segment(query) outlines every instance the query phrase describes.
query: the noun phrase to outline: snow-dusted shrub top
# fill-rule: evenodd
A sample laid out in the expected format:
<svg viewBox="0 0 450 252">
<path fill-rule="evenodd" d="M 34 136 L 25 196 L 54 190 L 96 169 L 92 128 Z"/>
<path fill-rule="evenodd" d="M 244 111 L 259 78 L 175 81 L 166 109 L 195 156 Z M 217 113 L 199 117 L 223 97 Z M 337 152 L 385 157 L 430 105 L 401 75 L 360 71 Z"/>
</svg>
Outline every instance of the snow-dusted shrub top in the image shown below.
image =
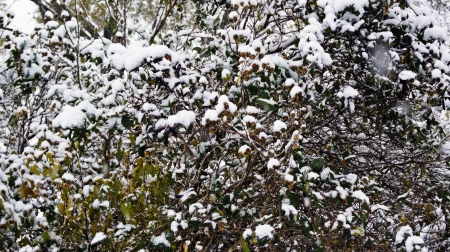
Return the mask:
<svg viewBox="0 0 450 252">
<path fill-rule="evenodd" d="M 171 2 L 156 11 L 155 25 L 136 26 L 131 18 L 113 16 L 107 21 L 114 35 L 110 40 L 84 28 L 85 24 L 76 20 L 70 6 L 61 13 L 44 14 L 46 23 L 29 36 L 6 27 L 13 13 L 1 15 L 4 58 L 0 65 L 1 132 L 0 137 L 0 233 L 9 238 L 0 241 L 0 249 L 121 250 L 132 249 L 152 250 L 225 251 L 237 249 L 245 251 L 315 251 L 362 250 L 380 251 L 402 249 L 408 251 L 446 249 L 450 244 L 446 219 L 449 195 L 448 148 L 447 137 L 450 118 L 448 92 L 450 55 L 445 44 L 447 37 L 422 1 L 340 0 L 304 0 L 268 1 L 252 0 Z"/>
</svg>

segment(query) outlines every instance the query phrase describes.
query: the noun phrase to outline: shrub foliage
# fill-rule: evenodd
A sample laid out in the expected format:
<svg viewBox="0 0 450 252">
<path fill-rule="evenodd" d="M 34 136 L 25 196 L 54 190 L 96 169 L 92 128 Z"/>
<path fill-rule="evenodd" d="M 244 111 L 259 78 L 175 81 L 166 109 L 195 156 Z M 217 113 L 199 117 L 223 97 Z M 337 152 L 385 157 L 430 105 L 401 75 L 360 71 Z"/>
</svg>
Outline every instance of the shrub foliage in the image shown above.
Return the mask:
<svg viewBox="0 0 450 252">
<path fill-rule="evenodd" d="M 446 30 L 438 26 L 425 2 L 409 0 L 253 0 L 191 1 L 165 0 L 154 10 L 157 20 L 147 26 L 138 25 L 127 15 L 125 3 L 104 3 L 118 9 L 106 19 L 112 35 L 110 41 L 97 31 L 93 34 L 82 27 L 88 21 L 77 2 L 56 13 L 46 12 L 45 23 L 29 35 L 8 27 L 14 13 L 6 12 L 0 18 L 3 59 L 0 65 L 1 130 L 0 183 L 0 250 L 32 251 L 192 251 L 445 251 L 450 247 L 448 142 L 450 58 L 446 44 Z"/>
</svg>

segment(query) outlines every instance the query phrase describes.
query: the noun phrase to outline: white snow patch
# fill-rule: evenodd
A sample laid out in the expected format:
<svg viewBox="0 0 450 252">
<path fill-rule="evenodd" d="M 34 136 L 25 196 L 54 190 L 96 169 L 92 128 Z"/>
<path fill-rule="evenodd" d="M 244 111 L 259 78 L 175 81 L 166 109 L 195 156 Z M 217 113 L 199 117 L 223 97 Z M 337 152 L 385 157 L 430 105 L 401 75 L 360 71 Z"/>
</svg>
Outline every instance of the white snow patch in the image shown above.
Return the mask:
<svg viewBox="0 0 450 252">
<path fill-rule="evenodd" d="M 247 228 L 244 232 L 243 235 L 243 239 L 246 239 L 252 236 L 253 233 L 251 229 Z"/>
<path fill-rule="evenodd" d="M 406 71 L 402 71 L 399 75 L 399 78 L 403 80 L 407 80 L 414 79 L 417 75 L 417 74 L 411 71 L 407 70 L 404 70 Z"/>
<path fill-rule="evenodd" d="M 269 168 L 267 169 L 272 169 L 280 167 L 280 164 L 279 160 L 272 158 L 271 158 L 268 163 L 267 167 Z"/>
<path fill-rule="evenodd" d="M 342 91 L 337 94 L 339 98 L 340 97 L 345 97 L 347 99 L 350 97 L 355 97 L 359 95 L 359 92 L 357 90 L 350 86 L 346 86 L 343 90 L 344 91 Z"/>
<path fill-rule="evenodd" d="M 286 130 L 287 128 L 287 127 L 286 123 L 283 122 L 279 120 L 276 120 L 273 125 L 273 131 L 275 132 L 279 132 L 283 130 Z"/>
<path fill-rule="evenodd" d="M 196 195 L 196 193 L 192 190 L 194 190 L 193 188 L 189 188 L 188 190 L 183 191 L 178 194 L 183 197 L 180 198 L 181 203 L 182 202 L 183 202 L 187 200 L 191 195 Z"/>
<path fill-rule="evenodd" d="M 107 236 L 102 232 L 98 232 L 98 234 L 97 232 L 91 242 L 91 245 L 95 244 L 107 238 Z"/>
<path fill-rule="evenodd" d="M 188 128 L 190 124 L 194 123 L 196 117 L 195 112 L 191 111 L 184 110 L 180 110 L 176 115 L 172 115 L 167 118 L 169 119 L 161 119 L 155 124 L 155 128 L 161 128 L 167 126 L 173 127 L 174 126 L 178 124 L 182 125 L 186 128 Z"/>
<path fill-rule="evenodd" d="M 272 239 L 273 237 L 274 228 L 271 226 L 267 224 L 262 224 L 264 225 L 258 225 L 255 230 L 255 235 L 259 238 L 257 239 L 262 239 L 266 237 Z"/>
<path fill-rule="evenodd" d="M 67 181 L 74 181 L 75 179 L 74 175 L 70 173 L 67 172 L 63 174 L 62 179 L 66 180 Z"/>
<path fill-rule="evenodd" d="M 360 190 L 357 190 L 353 192 L 352 195 L 353 198 L 356 198 L 366 202 L 368 204 L 370 204 L 369 198 Z"/>
<path fill-rule="evenodd" d="M 294 206 L 287 204 L 282 204 L 282 207 L 281 207 L 284 212 L 285 212 L 285 216 L 287 216 L 287 217 L 291 215 L 291 214 L 295 216 L 298 215 L 298 210 L 296 210 Z"/>
<path fill-rule="evenodd" d="M 163 244 L 167 247 L 170 247 L 170 243 L 169 242 L 165 237 L 165 233 L 164 232 L 159 236 L 152 236 L 151 238 L 151 242 L 155 245 Z"/>
</svg>

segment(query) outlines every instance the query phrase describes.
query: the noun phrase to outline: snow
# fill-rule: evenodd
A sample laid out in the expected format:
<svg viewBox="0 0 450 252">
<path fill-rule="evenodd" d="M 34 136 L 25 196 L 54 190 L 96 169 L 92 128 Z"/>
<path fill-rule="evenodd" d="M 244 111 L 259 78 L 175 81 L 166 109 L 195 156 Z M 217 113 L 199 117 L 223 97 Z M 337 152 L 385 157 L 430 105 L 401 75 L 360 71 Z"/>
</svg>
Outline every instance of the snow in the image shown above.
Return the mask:
<svg viewBox="0 0 450 252">
<path fill-rule="evenodd" d="M 353 98 L 359 95 L 359 92 L 352 87 L 350 86 L 346 86 L 346 87 L 336 95 L 339 97 L 344 97 L 345 99 L 345 104 L 350 108 L 350 112 L 353 113 L 355 109 L 355 105 L 353 101 L 351 100 L 349 100 L 349 98 Z"/>
<path fill-rule="evenodd" d="M 261 40 L 260 39 L 257 39 L 253 40 L 252 44 L 252 48 L 256 50 L 257 52 L 261 53 L 265 53 L 265 49 L 263 45 Z"/>
<path fill-rule="evenodd" d="M 345 180 L 349 183 L 351 184 L 355 184 L 358 178 L 359 177 L 355 174 L 352 173 L 348 174 L 345 176 Z"/>
<path fill-rule="evenodd" d="M 356 198 L 360 200 L 364 201 L 368 204 L 370 204 L 369 198 L 360 190 L 357 190 L 353 192 L 352 195 L 353 198 Z"/>
<path fill-rule="evenodd" d="M 244 55 L 256 55 L 256 52 L 251 46 L 243 45 L 239 47 L 238 51 L 242 57 L 243 54 Z"/>
<path fill-rule="evenodd" d="M 417 74 L 413 72 L 408 70 L 406 70 L 402 71 L 399 75 L 399 78 L 403 80 L 407 80 L 414 79 L 417 75 Z"/>
<path fill-rule="evenodd" d="M 85 100 L 81 102 L 75 107 L 69 106 L 65 106 L 62 111 L 53 121 L 53 127 L 70 128 L 81 128 L 84 124 L 87 117 L 86 113 L 97 116 L 97 110 L 90 102 Z"/>
<path fill-rule="evenodd" d="M 342 199 L 346 199 L 347 195 L 348 195 L 347 191 L 340 186 L 338 186 L 337 185 L 336 190 L 340 195 L 340 196 Z"/>
<path fill-rule="evenodd" d="M 295 86 L 291 89 L 290 94 L 291 99 L 295 97 L 297 94 L 302 93 L 300 94 L 304 95 L 304 91 L 303 88 L 302 88 L 298 86 Z"/>
<path fill-rule="evenodd" d="M 222 79 L 226 79 L 230 77 L 231 74 L 229 70 L 227 69 L 223 69 L 221 75 Z"/>
<path fill-rule="evenodd" d="M 168 119 L 161 119 L 155 124 L 155 128 L 162 128 L 168 126 L 173 127 L 178 124 L 180 124 L 187 128 L 189 127 L 189 125 L 195 122 L 196 114 L 192 111 L 182 110 L 177 113 L 177 114 L 169 116 Z"/>
<path fill-rule="evenodd" d="M 294 206 L 287 204 L 282 204 L 282 205 L 281 209 L 285 212 L 285 216 L 287 216 L 287 217 L 291 215 L 291 214 L 295 216 L 298 215 L 298 210 L 296 210 Z"/>
<path fill-rule="evenodd" d="M 247 114 L 257 114 L 261 112 L 257 107 L 251 106 L 247 106 L 246 111 Z"/>
<path fill-rule="evenodd" d="M 206 125 L 208 121 L 213 122 L 218 121 L 219 119 L 218 115 L 216 110 L 207 110 L 205 113 L 204 117 L 202 119 L 202 125 Z"/>
<path fill-rule="evenodd" d="M 228 96 L 224 95 L 221 95 L 218 100 L 218 104 L 215 107 L 216 110 L 218 114 L 219 114 L 224 111 L 227 110 L 232 114 L 236 112 L 237 111 L 237 107 L 234 103 L 230 102 Z"/>
<path fill-rule="evenodd" d="M 124 90 L 124 85 L 122 81 L 120 80 L 114 80 L 111 84 L 111 94 L 103 99 L 102 102 L 103 104 L 107 105 L 111 105 L 115 103 L 115 100 L 118 92 L 120 92 Z"/>
<path fill-rule="evenodd" d="M 318 192 L 312 191 L 311 193 L 317 198 L 315 199 L 321 200 L 325 199 L 324 198 L 320 192 Z"/>
<path fill-rule="evenodd" d="M 368 39 L 373 40 L 380 39 L 384 41 L 388 41 L 389 39 L 394 37 L 393 33 L 389 31 L 384 31 L 386 32 L 375 32 L 371 33 L 368 37 Z"/>
<path fill-rule="evenodd" d="M 115 227 L 119 230 L 115 233 L 114 237 L 115 236 L 119 236 L 136 228 L 136 226 L 130 224 L 126 224 L 120 223 Z"/>
<path fill-rule="evenodd" d="M 308 178 L 308 180 L 314 180 L 320 177 L 320 175 L 314 172 L 309 172 L 307 176 Z"/>
<path fill-rule="evenodd" d="M 142 107 L 142 110 L 147 111 L 153 111 L 157 109 L 157 106 L 154 104 L 144 103 Z"/>
<path fill-rule="evenodd" d="M 276 120 L 273 125 L 273 131 L 275 132 L 279 132 L 283 131 L 287 129 L 287 126 L 285 122 L 284 124 L 284 122 L 280 120 Z"/>
<path fill-rule="evenodd" d="M 198 203 L 191 204 L 189 207 L 189 213 L 191 214 L 197 209 L 202 209 L 204 208 L 202 204 L 197 202 Z"/>
<path fill-rule="evenodd" d="M 40 246 L 33 247 L 29 245 L 27 245 L 23 247 L 18 250 L 20 252 L 37 252 L 42 250 L 38 247 Z"/>
<path fill-rule="evenodd" d="M 91 245 L 93 245 L 107 238 L 107 236 L 102 232 L 97 232 L 91 242 Z"/>
<path fill-rule="evenodd" d="M 137 43 L 130 45 L 129 48 L 126 48 L 121 45 L 116 43 L 110 45 L 107 51 L 107 55 L 113 67 L 114 67 L 118 70 L 124 69 L 128 71 L 133 71 L 141 65 L 144 60 L 152 61 L 155 59 L 163 58 L 167 55 L 170 56 L 171 61 L 174 62 L 178 61 L 179 55 L 171 50 L 167 47 L 163 45 L 155 45 L 147 46 Z"/>
<path fill-rule="evenodd" d="M 84 125 L 84 121 L 87 117 L 85 113 L 84 113 L 79 109 L 75 107 L 69 106 L 65 106 L 60 114 L 54 119 L 53 123 L 53 127 L 70 128 L 80 128 Z"/>
<path fill-rule="evenodd" d="M 256 118 L 252 116 L 248 115 L 246 115 L 245 117 L 244 115 L 243 122 L 248 123 L 255 123 L 256 125 L 257 121 Z"/>
<path fill-rule="evenodd" d="M 290 78 L 286 79 L 286 80 L 284 84 L 286 87 L 289 87 L 297 84 L 295 80 L 291 78 Z"/>
<path fill-rule="evenodd" d="M 166 239 L 164 231 L 161 235 L 157 236 L 152 236 L 151 239 L 151 243 L 153 243 L 155 245 L 163 244 L 164 246 L 169 247 L 170 247 L 170 242 Z"/>
<path fill-rule="evenodd" d="M 65 18 L 69 17 L 69 13 L 67 11 L 63 10 L 61 13 L 61 17 L 64 18 Z"/>
<path fill-rule="evenodd" d="M 247 153 L 247 152 L 252 150 L 251 149 L 248 145 L 244 145 L 240 147 L 238 151 L 239 154 L 243 155 Z"/>
<path fill-rule="evenodd" d="M 409 252 L 415 251 L 415 245 L 419 245 L 424 244 L 424 242 L 422 238 L 417 236 L 409 236 L 405 242 L 406 251 Z"/>
<path fill-rule="evenodd" d="M 3 2 L 7 4 L 6 8 L 9 8 L 7 13 L 13 14 L 14 18 L 11 22 L 12 27 L 14 27 L 21 31 L 29 33 L 33 32 L 33 28 L 37 26 L 37 23 L 33 17 L 34 13 L 38 10 L 38 6 L 34 4 L 30 4 L 28 0 L 8 0 Z"/>
<path fill-rule="evenodd" d="M 414 237 L 412 228 L 408 225 L 404 226 L 402 226 L 396 235 L 395 243 L 398 244 L 405 242 L 405 248 L 407 252 L 410 252 L 415 251 L 415 246 L 418 245 L 424 244 L 424 240 L 420 237 L 419 236 L 415 236 Z M 405 240 L 406 237 L 406 242 Z"/>
<path fill-rule="evenodd" d="M 427 40 L 431 38 L 441 39 L 441 40 L 445 41 L 448 39 L 447 35 L 447 31 L 442 27 L 436 26 L 438 27 L 428 28 L 426 29 L 424 33 L 424 39 Z"/>
<path fill-rule="evenodd" d="M 432 78 L 440 78 L 442 74 L 441 75 L 441 70 L 437 69 L 435 69 L 431 72 L 432 74 Z"/>
<path fill-rule="evenodd" d="M 369 0 L 335 0 L 334 3 L 334 9 L 338 12 L 342 11 L 349 6 L 354 5 L 352 6 L 362 14 L 359 15 L 362 15 L 365 11 L 364 12 L 364 7 L 367 7 L 369 4 Z"/>
<path fill-rule="evenodd" d="M 311 204 L 310 198 L 308 197 L 304 197 L 304 201 L 303 199 L 304 202 L 303 202 L 305 206 L 305 207 L 309 207 Z"/>
<path fill-rule="evenodd" d="M 234 19 L 232 18 L 236 18 L 237 19 L 239 15 L 236 11 L 232 11 L 228 16 L 229 19 L 232 20 Z"/>
<path fill-rule="evenodd" d="M 182 196 L 180 199 L 181 202 L 183 202 L 187 200 L 191 195 L 196 195 L 196 194 L 193 190 L 195 189 L 191 188 L 187 189 L 189 190 L 185 190 L 179 193 L 180 196 Z"/>
<path fill-rule="evenodd" d="M 378 204 L 374 204 L 376 205 L 372 205 L 371 208 L 371 212 L 374 212 L 378 210 L 389 211 L 390 211 L 390 208 L 386 206 Z"/>
<path fill-rule="evenodd" d="M 246 239 L 251 238 L 253 233 L 251 229 L 247 228 L 243 233 L 243 239 Z"/>
<path fill-rule="evenodd" d="M 359 92 L 357 90 L 350 86 L 346 86 L 342 91 L 337 94 L 338 97 L 345 97 L 347 99 L 353 97 L 355 97 L 359 95 Z"/>
<path fill-rule="evenodd" d="M 75 178 L 73 174 L 68 172 L 67 172 L 63 174 L 62 179 L 67 181 L 71 181 L 71 182 L 75 181 Z"/>
<path fill-rule="evenodd" d="M 321 171 L 320 177 L 322 180 L 326 180 L 329 176 L 330 173 L 333 173 L 330 168 L 327 167 L 325 168 Z"/>
<path fill-rule="evenodd" d="M 270 159 L 267 166 L 268 169 L 273 169 L 278 168 L 280 167 L 280 163 L 278 159 L 272 158 L 270 158 Z"/>
<path fill-rule="evenodd" d="M 174 233 L 177 233 L 178 231 L 178 229 L 179 223 L 175 221 L 172 221 L 170 230 Z"/>
<path fill-rule="evenodd" d="M 399 244 L 403 242 L 405 238 L 405 235 L 412 236 L 413 234 L 412 228 L 408 225 L 404 226 L 402 226 L 398 232 L 397 231 L 395 242 L 397 244 Z"/>
<path fill-rule="evenodd" d="M 404 149 L 396 144 L 401 151 L 389 149 L 389 137 L 381 132 L 379 141 L 374 138 L 374 117 L 380 116 L 373 109 L 377 104 L 365 102 L 376 97 L 367 93 L 366 88 L 388 88 L 397 84 L 391 82 L 399 75 L 400 82 L 407 80 L 424 105 L 442 126 L 448 124 L 446 108 L 425 103 L 431 95 L 437 97 L 447 88 L 450 56 L 441 40 L 448 38 L 433 18 L 422 14 L 427 10 L 414 7 L 424 0 L 406 0 L 411 6 L 404 9 L 396 3 L 385 7 L 375 0 L 369 3 L 377 10 L 361 19 L 370 0 L 316 0 L 317 6 L 306 6 L 310 1 L 300 0 L 280 5 L 276 1 L 244 0 L 228 0 L 237 6 L 232 10 L 221 9 L 204 21 L 212 26 L 202 30 L 185 30 L 183 35 L 164 27 L 154 42 L 168 45 L 148 45 L 148 26 L 137 28 L 142 34 L 114 34 L 127 37 L 127 47 L 104 39 L 69 38 L 76 35 L 56 21 L 48 22 L 44 27 L 53 31 L 36 31 L 37 35 L 27 36 L 6 30 L 2 36 L 13 47 L 24 45 L 25 52 L 16 51 L 23 62 L 6 67 L 0 81 L 15 88 L 0 95 L 4 105 L 0 112 L 21 114 L 26 123 L 19 120 L 18 124 L 29 128 L 24 131 L 31 138 L 23 153 L 9 154 L 16 146 L 1 142 L 0 188 L 9 200 L 4 207 L 8 211 L 12 209 L 11 218 L 19 224 L 23 211 L 27 211 L 38 203 L 53 204 L 44 197 L 18 199 L 21 185 L 39 189 L 39 193 L 51 193 L 65 182 L 74 190 L 73 198 L 79 201 L 98 190 L 95 186 L 104 176 L 99 174 L 102 164 L 98 151 L 102 149 L 105 137 L 111 137 L 112 174 L 127 188 L 134 183 L 120 173 L 129 164 L 118 158 L 123 150 L 129 150 L 129 160 L 136 160 L 143 149 L 163 160 L 175 160 L 171 167 L 160 167 L 164 171 L 170 171 L 175 182 L 167 188 L 171 201 L 170 206 L 162 206 L 161 211 L 169 217 L 170 231 L 177 232 L 187 227 L 189 221 L 194 220 L 203 225 L 199 232 L 208 237 L 211 228 L 234 227 L 216 207 L 219 193 L 224 191 L 235 197 L 227 207 L 250 221 L 240 228 L 244 238 L 273 238 L 275 231 L 284 231 L 284 220 L 292 218 L 297 222 L 298 204 L 328 213 L 327 226 L 337 229 L 341 223 L 353 229 L 351 234 L 364 235 L 357 227 L 358 208 L 366 202 L 375 218 L 368 219 L 368 228 L 382 216 L 390 233 L 397 233 L 396 242 L 410 251 L 434 238 L 414 237 L 411 228 L 398 229 L 398 216 L 393 206 L 373 198 L 373 190 L 384 190 L 383 195 L 398 195 L 395 170 L 385 175 L 388 187 L 379 184 L 379 172 L 375 169 L 361 178 L 355 174 L 358 167 L 348 166 L 346 171 L 338 160 L 335 169 L 325 168 L 317 174 L 304 164 L 321 154 L 307 146 L 317 144 L 333 154 L 340 149 L 356 150 L 341 161 L 352 159 L 366 168 L 374 152 L 385 153 L 401 163 Z M 280 190 L 285 192 L 310 179 L 308 192 L 295 204 L 287 199 L 271 204 L 268 208 L 278 207 L 282 215 L 265 216 L 257 198 L 265 195 L 264 190 L 259 190 L 273 173 L 289 181 L 280 181 Z M 35 74 L 42 76 L 30 82 L 37 88 L 30 97 L 15 97 L 12 93 L 22 91 L 21 74 Z M 186 237 L 158 233 L 150 239 L 155 244 L 180 246 Z M 61 178 L 47 179 L 45 174 L 50 157 L 48 151 L 64 167 Z M 355 57 L 347 57 L 350 70 L 360 74 L 342 82 L 334 82 L 343 77 L 340 61 L 351 51 Z M 229 25 L 219 32 L 224 38 L 216 37 L 217 28 L 227 16 L 232 19 L 247 18 L 253 27 L 242 23 Z M 244 185 L 245 194 L 232 192 L 240 174 L 251 168 L 251 175 Z M 85 156 L 75 157 L 81 162 L 73 167 L 65 167 L 64 162 L 79 154 L 70 147 L 79 146 L 86 148 Z M 333 196 L 329 203 L 353 198 L 352 205 L 329 207 L 317 201 Z M 95 244 L 114 234 L 114 226 L 95 234 L 91 242 Z M 170 131 L 180 133 L 163 144 L 153 133 L 166 134 Z M 97 209 L 109 208 L 109 201 L 104 197 L 93 201 L 92 206 Z M 121 127 L 125 114 L 139 121 L 136 127 Z M 206 173 L 195 176 L 195 168 L 209 151 L 210 155 L 203 162 Z M 67 59 L 79 46 L 83 47 L 81 61 Z M 450 144 L 444 140 L 432 146 L 450 152 Z M 44 98 L 42 107 L 30 107 L 34 96 Z M 445 225 L 445 219 L 438 219 L 444 209 L 435 209 L 436 223 Z M 379 68 L 376 53 L 386 56 L 386 64 Z M 339 109 L 344 106 L 354 113 L 356 102 L 362 110 L 352 115 Z M 199 53 L 185 50 L 186 46 L 209 48 Z M 189 188 L 193 184 L 183 178 L 192 178 L 201 182 L 198 189 Z M 134 228 L 119 224 L 116 236 Z M 388 100 L 396 94 L 388 90 L 379 94 Z M 242 7 L 255 3 L 266 4 L 255 10 Z M 373 141 L 382 143 L 377 150 L 369 150 L 372 145 Z M 421 190 L 412 190 L 397 199 L 416 193 L 420 196 Z M 415 65 L 407 64 L 405 54 L 410 54 Z M 310 102 L 298 103 L 297 99 L 312 96 Z M 425 127 L 426 121 L 413 122 L 414 126 Z M 374 84 L 358 83 L 367 78 L 374 80 Z M 181 193 L 172 185 L 185 185 Z M 191 242 L 190 248 L 207 244 Z M 400 42 L 394 27 L 401 29 Z M 267 167 L 271 174 L 258 174 Z M 157 178 L 149 176 L 144 183 L 149 183 Z M 77 27 L 74 18 L 67 27 Z M 401 126 L 392 129 L 407 134 Z M 83 128 L 80 143 L 77 128 Z M 41 51 L 56 59 L 43 58 Z M 220 134 L 213 133 L 215 127 L 220 127 Z M 78 176 L 85 169 L 90 175 Z M 254 249 L 263 243 L 251 243 Z M 38 65 L 32 60 L 36 52 Z M 428 136 L 434 137 L 433 126 Z M 82 83 L 76 81 L 79 72 Z M 423 115 L 419 105 L 417 115 Z M 297 174 L 297 167 L 301 167 L 302 173 Z M 430 177 L 424 175 L 425 185 Z M 13 68 L 24 65 L 17 72 Z M 56 204 L 60 201 L 56 191 Z M 2 218 L 2 225 L 9 220 Z M 31 173 L 26 167 L 34 167 Z M 450 130 L 449 124 L 443 133 Z M 312 233 L 313 238 L 321 233 Z"/>
<path fill-rule="evenodd" d="M 259 239 L 268 238 L 272 239 L 273 237 L 274 228 L 271 226 L 267 224 L 261 224 L 263 225 L 258 225 L 255 230 L 255 234 L 258 238 Z"/>
<path fill-rule="evenodd" d="M 100 207 L 109 208 L 109 201 L 105 201 L 101 202 L 97 199 L 95 199 L 92 205 L 94 209 L 99 209 Z"/>
</svg>

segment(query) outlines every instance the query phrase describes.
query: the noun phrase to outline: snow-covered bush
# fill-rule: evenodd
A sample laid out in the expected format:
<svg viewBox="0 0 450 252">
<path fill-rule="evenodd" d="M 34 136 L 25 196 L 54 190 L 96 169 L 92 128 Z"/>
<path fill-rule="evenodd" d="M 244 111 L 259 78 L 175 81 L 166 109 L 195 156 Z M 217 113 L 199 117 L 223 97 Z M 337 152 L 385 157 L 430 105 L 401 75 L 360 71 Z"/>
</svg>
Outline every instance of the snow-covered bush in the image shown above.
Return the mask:
<svg viewBox="0 0 450 252">
<path fill-rule="evenodd" d="M 63 22 L 54 21 L 50 12 L 44 24 L 31 35 L 8 29 L 9 13 L 0 17 L 3 58 L 0 67 L 1 110 L 0 229 L 0 249 L 51 249 L 89 251 L 179 250 L 190 251 L 266 251 L 427 250 L 449 249 L 449 190 L 448 145 L 450 53 L 445 45 L 446 33 L 437 24 L 425 2 L 408 0 L 284 0 L 194 1 L 190 3 L 172 0 L 158 10 L 158 24 L 144 28 L 133 25 L 132 18 L 110 24 L 114 35 L 111 41 L 99 35 L 86 36 L 82 24 L 74 16 Z M 165 20 L 188 4 L 193 10 L 172 30 L 164 26 Z"/>
</svg>

